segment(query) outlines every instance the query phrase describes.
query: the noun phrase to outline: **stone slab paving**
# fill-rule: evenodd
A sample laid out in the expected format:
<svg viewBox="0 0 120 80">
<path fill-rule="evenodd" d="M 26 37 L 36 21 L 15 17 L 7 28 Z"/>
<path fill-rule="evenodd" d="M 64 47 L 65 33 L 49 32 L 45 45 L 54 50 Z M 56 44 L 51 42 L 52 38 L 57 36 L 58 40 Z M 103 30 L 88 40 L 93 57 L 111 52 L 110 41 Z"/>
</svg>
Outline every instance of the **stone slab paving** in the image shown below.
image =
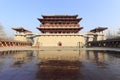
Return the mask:
<svg viewBox="0 0 120 80">
<path fill-rule="evenodd" d="M 17 50 L 52 50 L 50 51 L 59 50 L 102 50 L 115 51 L 120 51 L 120 48 L 112 48 L 98 47 L 85 48 L 71 47 L 41 47 L 37 48 L 29 47 L 0 47 L 0 51 L 4 51 Z"/>
</svg>

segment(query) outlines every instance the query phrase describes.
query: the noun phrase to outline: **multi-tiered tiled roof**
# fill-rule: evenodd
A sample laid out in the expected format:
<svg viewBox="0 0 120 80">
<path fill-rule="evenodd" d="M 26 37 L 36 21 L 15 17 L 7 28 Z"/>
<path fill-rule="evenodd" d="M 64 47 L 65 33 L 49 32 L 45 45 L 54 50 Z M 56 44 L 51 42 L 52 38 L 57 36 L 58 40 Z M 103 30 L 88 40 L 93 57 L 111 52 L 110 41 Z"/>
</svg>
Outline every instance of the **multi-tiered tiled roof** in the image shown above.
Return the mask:
<svg viewBox="0 0 120 80">
<path fill-rule="evenodd" d="M 84 27 L 80 27 L 79 23 L 82 19 L 83 18 L 78 18 L 77 19 L 78 15 L 42 15 L 42 18 L 38 18 L 38 19 L 40 22 L 41 23 L 39 27 L 36 28 L 41 31 L 43 33 L 77 33 Z"/>
</svg>

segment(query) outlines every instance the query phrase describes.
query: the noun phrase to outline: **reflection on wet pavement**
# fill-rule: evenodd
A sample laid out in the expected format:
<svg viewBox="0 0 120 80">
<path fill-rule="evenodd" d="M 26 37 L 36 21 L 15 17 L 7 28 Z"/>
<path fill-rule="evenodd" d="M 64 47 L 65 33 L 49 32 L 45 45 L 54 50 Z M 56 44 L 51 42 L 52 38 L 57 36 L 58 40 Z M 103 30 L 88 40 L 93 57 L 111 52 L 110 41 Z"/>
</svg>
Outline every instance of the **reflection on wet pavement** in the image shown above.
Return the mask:
<svg viewBox="0 0 120 80">
<path fill-rule="evenodd" d="M 40 80 L 38 79 L 43 80 L 78 80 L 79 77 L 81 77 L 81 74 L 79 70 L 80 70 L 80 65 L 79 61 L 73 62 L 75 61 L 71 61 L 59 60 L 50 60 L 46 62 L 42 62 L 39 66 L 38 64 L 39 68 L 39 69 L 37 73 L 37 79 Z"/>
<path fill-rule="evenodd" d="M 0 54 L 0 80 L 120 80 L 120 52 L 108 51 L 91 51 L 93 50 L 87 51 L 83 50 L 77 51 L 41 51 L 37 50 L 35 51 L 1 51 Z"/>
</svg>

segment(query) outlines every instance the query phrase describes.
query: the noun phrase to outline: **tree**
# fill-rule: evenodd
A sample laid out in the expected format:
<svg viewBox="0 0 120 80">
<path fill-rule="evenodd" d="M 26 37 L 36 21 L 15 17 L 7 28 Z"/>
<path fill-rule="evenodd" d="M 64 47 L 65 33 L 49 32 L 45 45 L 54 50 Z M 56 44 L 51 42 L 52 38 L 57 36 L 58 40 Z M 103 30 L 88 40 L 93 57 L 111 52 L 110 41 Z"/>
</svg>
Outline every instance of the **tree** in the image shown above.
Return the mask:
<svg viewBox="0 0 120 80">
<path fill-rule="evenodd" d="M 117 33 L 117 38 L 120 39 L 120 28 Z"/>
<path fill-rule="evenodd" d="M 6 34 L 2 25 L 0 23 L 0 40 L 3 39 L 7 38 L 6 37 Z"/>
<path fill-rule="evenodd" d="M 111 31 L 108 31 L 106 35 L 106 39 L 120 39 L 120 28 L 119 30 L 115 32 Z"/>
<path fill-rule="evenodd" d="M 106 39 L 112 39 L 113 37 L 113 35 L 110 30 L 106 33 Z"/>
<path fill-rule="evenodd" d="M 118 35 L 119 37 L 120 35 L 120 30 L 119 28 Z"/>
</svg>

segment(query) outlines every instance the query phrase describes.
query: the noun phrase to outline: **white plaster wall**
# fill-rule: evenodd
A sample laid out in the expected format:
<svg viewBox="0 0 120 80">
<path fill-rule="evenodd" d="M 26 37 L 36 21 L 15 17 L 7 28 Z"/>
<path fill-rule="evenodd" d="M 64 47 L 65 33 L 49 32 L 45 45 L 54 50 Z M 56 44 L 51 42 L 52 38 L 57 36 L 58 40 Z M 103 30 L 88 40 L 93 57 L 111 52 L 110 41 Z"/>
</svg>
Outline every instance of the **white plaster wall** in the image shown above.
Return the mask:
<svg viewBox="0 0 120 80">
<path fill-rule="evenodd" d="M 101 40 L 105 40 L 105 36 L 102 34 L 98 34 L 97 41 Z"/>
<path fill-rule="evenodd" d="M 85 43 L 84 37 L 81 35 L 66 35 L 68 36 L 60 35 L 53 35 L 55 36 L 49 35 L 41 35 L 37 36 L 35 41 L 37 41 L 39 41 L 34 43 L 38 43 L 35 45 L 44 46 L 58 46 L 58 43 L 61 42 L 62 44 L 62 46 L 78 46 L 79 45 L 78 41 L 79 43 L 80 41 L 80 46 L 83 46 Z M 39 40 L 37 40 L 37 39 L 38 39 Z"/>
<path fill-rule="evenodd" d="M 93 35 L 89 35 L 88 41 L 93 41 L 93 37 L 94 39 Z"/>
<path fill-rule="evenodd" d="M 97 41 L 101 40 L 105 40 L 105 38 L 104 34 L 97 34 Z M 89 41 L 93 41 L 94 37 L 93 35 L 95 34 L 91 35 L 86 35 L 89 37 L 88 40 Z"/>
<path fill-rule="evenodd" d="M 15 35 L 14 40 L 19 41 L 27 41 L 26 37 L 23 35 Z"/>
</svg>

